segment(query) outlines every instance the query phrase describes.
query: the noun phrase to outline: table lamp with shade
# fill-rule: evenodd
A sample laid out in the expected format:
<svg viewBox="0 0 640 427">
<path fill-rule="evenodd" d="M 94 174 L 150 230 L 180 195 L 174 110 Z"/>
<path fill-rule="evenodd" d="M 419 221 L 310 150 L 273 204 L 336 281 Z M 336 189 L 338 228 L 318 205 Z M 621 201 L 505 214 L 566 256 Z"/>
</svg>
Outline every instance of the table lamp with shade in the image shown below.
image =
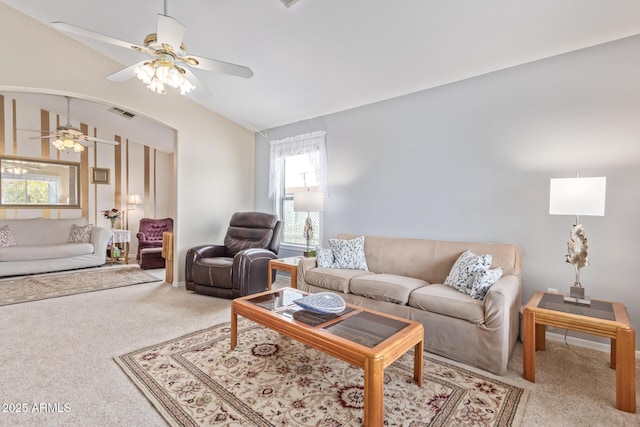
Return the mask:
<svg viewBox="0 0 640 427">
<path fill-rule="evenodd" d="M 313 234 L 314 232 L 310 216 L 310 212 L 322 212 L 324 208 L 324 197 L 322 192 L 308 190 L 294 193 L 294 206 L 293 208 L 294 212 L 307 212 L 303 233 L 307 243 L 307 249 L 303 256 L 307 257 L 313 256 L 310 250 L 310 242 L 313 238 Z"/>
<path fill-rule="evenodd" d="M 588 304 L 580 279 L 580 269 L 590 264 L 587 254 L 588 246 L 583 226 L 580 222 L 580 215 L 593 216 L 604 216 L 606 192 L 606 177 L 581 177 L 579 175 L 575 178 L 550 179 L 550 196 L 549 213 L 555 215 L 576 215 L 576 220 L 571 229 L 568 244 L 568 253 L 565 260 L 574 266 L 576 277 L 574 285 L 570 287 L 570 299 Z"/>
</svg>

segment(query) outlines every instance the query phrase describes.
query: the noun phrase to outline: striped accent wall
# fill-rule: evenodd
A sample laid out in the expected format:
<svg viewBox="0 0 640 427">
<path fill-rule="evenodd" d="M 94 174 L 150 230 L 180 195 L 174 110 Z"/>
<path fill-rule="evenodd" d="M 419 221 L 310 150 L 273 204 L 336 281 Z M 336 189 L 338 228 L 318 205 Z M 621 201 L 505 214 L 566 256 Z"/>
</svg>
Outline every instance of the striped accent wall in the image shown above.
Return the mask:
<svg viewBox="0 0 640 427">
<path fill-rule="evenodd" d="M 0 155 L 80 163 L 80 209 L 53 208 L 49 209 L 13 209 L 0 207 L 0 218 L 30 218 L 34 217 L 65 218 L 85 217 L 98 226 L 109 227 L 109 222 L 101 212 L 115 207 L 125 214 L 117 226 L 129 228 L 132 236 L 131 253 L 135 254 L 137 247 L 136 235 L 140 217 L 155 217 L 157 213 L 160 218 L 172 216 L 173 204 L 171 191 L 158 191 L 158 182 L 172 188 L 173 166 L 173 154 L 159 151 L 148 145 L 132 141 L 124 136 L 100 134 L 98 129 L 82 122 L 78 128 L 85 134 L 117 141 L 118 145 L 90 143 L 81 154 L 67 150 L 59 151 L 52 146 L 50 138 L 39 139 L 32 137 L 47 135 L 60 125 L 60 115 L 12 98 L 8 94 L 0 95 Z M 109 169 L 111 181 L 107 184 L 91 183 L 90 171 L 93 167 Z M 129 207 L 125 203 L 128 194 L 140 194 L 143 200 L 143 206 Z M 18 127 L 36 130 L 40 132 L 17 131 Z"/>
</svg>

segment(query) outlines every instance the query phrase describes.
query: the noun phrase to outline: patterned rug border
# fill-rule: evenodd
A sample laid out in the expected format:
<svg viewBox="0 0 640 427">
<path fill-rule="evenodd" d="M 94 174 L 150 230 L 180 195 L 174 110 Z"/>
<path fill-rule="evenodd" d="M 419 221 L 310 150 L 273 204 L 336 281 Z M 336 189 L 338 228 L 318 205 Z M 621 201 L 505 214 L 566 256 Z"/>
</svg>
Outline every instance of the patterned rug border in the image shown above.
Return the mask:
<svg viewBox="0 0 640 427">
<path fill-rule="evenodd" d="M 132 282 L 111 284 L 105 286 L 89 287 L 78 287 L 74 289 L 69 289 L 59 290 L 55 293 L 36 296 L 29 296 L 19 300 L 9 300 L 3 299 L 4 295 L 0 295 L 0 306 L 5 306 L 62 297 L 118 288 L 160 281 L 164 280 L 145 272 L 138 266 L 127 265 L 120 267 L 102 267 L 47 273 L 43 274 L 19 276 L 15 278 L 4 278 L 0 280 L 0 290 L 10 282 L 46 280 L 48 278 L 55 278 L 80 275 L 84 276 L 103 275 L 106 273 L 116 272 L 122 274 L 130 273 L 140 276 Z"/>
<path fill-rule="evenodd" d="M 175 427 L 186 426 L 198 426 L 191 417 L 187 414 L 171 399 L 171 408 L 166 406 L 159 394 L 166 395 L 165 390 L 158 386 L 150 375 L 129 361 L 134 355 L 143 352 L 147 352 L 174 342 L 186 340 L 199 335 L 204 334 L 219 328 L 230 328 L 230 322 L 224 322 L 213 326 L 195 331 L 158 343 L 141 348 L 113 358 L 114 362 L 122 369 L 124 373 L 140 391 L 160 414 L 168 424 Z M 500 380 L 498 376 L 491 377 L 479 372 L 448 362 L 441 357 L 424 351 L 424 359 L 464 373 L 472 377 L 506 386 L 513 390 L 509 398 L 510 406 L 515 406 L 515 410 L 511 411 L 508 419 L 501 418 L 492 426 L 517 427 L 521 425 L 529 394 L 528 390 Z M 255 329 L 269 329 L 244 319 L 239 319 L 238 328 L 238 333 Z M 436 422 L 451 414 L 452 409 L 448 408 L 436 415 L 429 425 L 443 425 Z M 254 424 L 269 426 L 273 425 L 265 421 Z M 243 327 L 243 322 L 248 325 Z M 186 366 L 182 368 L 189 370 Z M 150 388 L 149 384 L 155 386 Z"/>
</svg>

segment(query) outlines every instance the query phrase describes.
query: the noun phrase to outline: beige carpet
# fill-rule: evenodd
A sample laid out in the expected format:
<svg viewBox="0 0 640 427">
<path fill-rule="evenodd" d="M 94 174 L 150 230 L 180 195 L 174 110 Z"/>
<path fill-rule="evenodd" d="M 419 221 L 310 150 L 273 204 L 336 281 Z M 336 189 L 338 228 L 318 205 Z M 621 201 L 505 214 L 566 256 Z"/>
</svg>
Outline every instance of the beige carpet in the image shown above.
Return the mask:
<svg viewBox="0 0 640 427">
<path fill-rule="evenodd" d="M 239 344 L 233 351 L 229 350 L 229 323 L 223 324 L 129 353 L 115 359 L 172 426 L 222 425 L 297 426 L 358 426 L 363 424 L 363 371 L 358 368 L 241 318 L 239 322 Z M 384 392 L 385 425 L 432 426 L 464 425 L 487 426 L 519 426 L 528 394 L 525 390 L 424 356 L 424 384 L 420 388 L 413 380 L 413 353 L 409 352 L 385 369 Z"/>
<path fill-rule="evenodd" d="M 162 280 L 141 270 L 139 266 L 126 266 L 128 267 L 80 270 L 64 273 L 60 273 L 31 276 L 26 276 L 14 279 L 0 280 L 0 306 L 71 295 L 145 283 Z"/>
<path fill-rule="evenodd" d="M 114 357 L 222 323 L 230 321 L 230 301 L 191 293 L 181 287 L 171 286 L 162 282 L 152 282 L 143 284 L 0 307 L 0 327 L 3 331 L 0 350 L 0 396 L 3 403 L 26 403 L 30 409 L 25 413 L 0 412 L 0 426 L 56 427 L 131 426 L 163 426 L 168 424 L 114 361 Z M 536 384 L 522 379 L 522 343 L 517 343 L 506 374 L 500 378 L 464 365 L 467 370 L 526 389 L 529 393 L 522 423 L 522 427 L 575 426 L 597 427 L 606 426 L 640 426 L 640 413 L 631 414 L 615 410 L 615 372 L 608 367 L 608 353 L 547 341 L 547 351 L 537 353 Z M 69 404 L 69 412 L 33 411 L 33 403 Z M 162 270 L 146 270 L 160 277 L 165 277 Z M 640 396 L 640 375 L 636 376 L 637 392 Z M 448 364 L 459 365 L 445 359 Z"/>
</svg>

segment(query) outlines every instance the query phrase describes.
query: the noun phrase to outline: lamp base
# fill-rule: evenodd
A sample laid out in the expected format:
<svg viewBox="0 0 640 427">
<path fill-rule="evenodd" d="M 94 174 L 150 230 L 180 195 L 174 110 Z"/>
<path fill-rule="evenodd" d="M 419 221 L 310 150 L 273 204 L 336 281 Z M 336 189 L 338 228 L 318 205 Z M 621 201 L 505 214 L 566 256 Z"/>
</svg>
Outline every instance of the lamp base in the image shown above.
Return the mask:
<svg viewBox="0 0 640 427">
<path fill-rule="evenodd" d="M 569 296 L 564 296 L 564 301 L 567 302 L 584 305 L 590 306 L 591 304 L 590 297 L 585 296 L 585 288 L 581 286 L 574 286 L 576 285 L 570 287 L 570 292 Z"/>
<path fill-rule="evenodd" d="M 570 287 L 570 297 L 574 298 L 583 299 L 585 295 L 585 291 L 584 287 L 580 286 L 575 286 L 575 285 Z"/>
</svg>

